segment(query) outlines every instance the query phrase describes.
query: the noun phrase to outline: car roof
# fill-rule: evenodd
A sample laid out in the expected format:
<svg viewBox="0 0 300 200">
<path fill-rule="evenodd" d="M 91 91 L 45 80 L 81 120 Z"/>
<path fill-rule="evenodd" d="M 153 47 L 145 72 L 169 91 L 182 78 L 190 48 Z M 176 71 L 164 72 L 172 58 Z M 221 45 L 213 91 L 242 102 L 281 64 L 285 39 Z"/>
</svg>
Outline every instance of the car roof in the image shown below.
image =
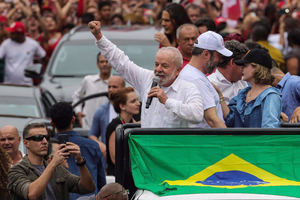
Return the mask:
<svg viewBox="0 0 300 200">
<path fill-rule="evenodd" d="M 121 40 L 125 38 L 128 40 L 133 40 L 137 41 L 142 40 L 147 40 L 155 42 L 154 41 L 154 37 L 153 39 L 154 34 L 159 31 L 154 27 L 152 26 L 144 26 L 146 27 L 138 26 L 129 27 L 125 26 L 118 26 L 116 27 L 103 27 L 101 31 L 102 31 L 103 36 L 104 35 L 108 38 L 114 40 Z M 71 30 L 70 33 L 65 35 L 64 40 L 89 40 L 93 42 L 95 41 L 94 36 L 90 32 L 87 26 L 80 26 L 82 27 L 77 27 Z"/>
<path fill-rule="evenodd" d="M 24 97 L 32 98 L 34 97 L 33 93 L 37 92 L 39 88 L 30 86 L 23 85 L 5 84 L 0 84 L 0 96 L 7 96 Z"/>
</svg>

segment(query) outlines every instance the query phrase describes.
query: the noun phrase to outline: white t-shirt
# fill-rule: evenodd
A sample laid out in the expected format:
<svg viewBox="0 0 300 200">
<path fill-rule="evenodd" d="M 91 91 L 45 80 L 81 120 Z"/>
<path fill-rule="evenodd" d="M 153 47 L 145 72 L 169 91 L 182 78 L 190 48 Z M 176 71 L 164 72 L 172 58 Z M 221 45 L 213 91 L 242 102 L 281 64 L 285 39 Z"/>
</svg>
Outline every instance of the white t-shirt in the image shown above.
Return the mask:
<svg viewBox="0 0 300 200">
<path fill-rule="evenodd" d="M 24 69 L 28 66 L 33 64 L 34 57 L 38 57 L 40 58 L 45 57 L 46 53 L 43 49 L 38 43 L 38 42 L 26 36 L 24 43 L 18 43 L 10 39 L 6 39 L 0 46 L 0 58 L 5 58 L 5 73 L 4 82 L 6 83 L 19 84 L 32 85 L 32 79 L 24 76 Z"/>
<path fill-rule="evenodd" d="M 202 96 L 203 102 L 203 107 L 204 111 L 210 108 L 215 107 L 216 107 L 217 114 L 219 118 L 223 121 L 223 114 L 221 105 L 219 101 L 219 96 L 215 89 L 206 76 L 206 75 L 196 68 L 192 66 L 188 63 L 181 71 L 179 77 L 179 78 L 193 83 L 196 85 Z M 204 118 L 203 119 L 200 124 L 198 124 L 199 129 L 200 128 L 210 128 L 210 127 Z"/>
</svg>

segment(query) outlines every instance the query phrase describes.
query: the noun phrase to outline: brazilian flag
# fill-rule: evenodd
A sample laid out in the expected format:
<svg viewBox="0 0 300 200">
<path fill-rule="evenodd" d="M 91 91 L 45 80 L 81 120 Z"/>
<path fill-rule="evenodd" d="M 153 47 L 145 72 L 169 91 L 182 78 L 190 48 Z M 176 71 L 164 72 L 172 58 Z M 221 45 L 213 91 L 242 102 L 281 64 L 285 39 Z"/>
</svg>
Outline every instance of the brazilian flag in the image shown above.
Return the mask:
<svg viewBox="0 0 300 200">
<path fill-rule="evenodd" d="M 300 135 L 137 135 L 131 134 L 129 137 L 129 143 L 131 167 L 134 180 L 136 186 L 141 189 L 149 190 L 156 194 L 161 196 L 185 194 L 218 193 L 239 193 L 276 195 L 292 197 L 300 197 Z"/>
</svg>

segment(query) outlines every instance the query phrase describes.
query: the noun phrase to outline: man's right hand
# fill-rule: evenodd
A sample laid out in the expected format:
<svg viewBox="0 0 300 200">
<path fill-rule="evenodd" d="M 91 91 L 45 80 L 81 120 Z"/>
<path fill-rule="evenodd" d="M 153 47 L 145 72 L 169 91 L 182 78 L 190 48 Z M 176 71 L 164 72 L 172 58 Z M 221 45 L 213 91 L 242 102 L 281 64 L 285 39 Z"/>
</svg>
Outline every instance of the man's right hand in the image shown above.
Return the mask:
<svg viewBox="0 0 300 200">
<path fill-rule="evenodd" d="M 94 35 L 97 40 L 97 41 L 101 39 L 102 38 L 101 27 L 101 22 L 99 21 L 92 21 L 88 23 L 88 27 L 90 28 L 90 32 Z"/>
<path fill-rule="evenodd" d="M 59 146 L 59 150 L 57 150 L 54 154 L 50 163 L 53 163 L 55 167 L 62 163 L 65 159 L 67 159 L 70 154 L 67 150 L 66 145 L 64 144 L 60 144 Z"/>
</svg>

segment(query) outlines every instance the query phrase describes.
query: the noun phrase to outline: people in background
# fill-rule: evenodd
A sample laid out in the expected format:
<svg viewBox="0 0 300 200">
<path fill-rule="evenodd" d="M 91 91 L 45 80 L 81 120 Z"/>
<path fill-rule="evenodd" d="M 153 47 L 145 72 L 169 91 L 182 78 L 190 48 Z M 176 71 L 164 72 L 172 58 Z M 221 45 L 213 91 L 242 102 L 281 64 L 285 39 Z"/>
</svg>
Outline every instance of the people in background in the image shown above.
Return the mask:
<svg viewBox="0 0 300 200">
<path fill-rule="evenodd" d="M 290 122 L 292 123 L 296 123 L 300 122 L 300 78 L 299 76 L 291 75 L 289 72 L 285 74 L 277 67 L 272 67 L 271 72 L 275 79 L 274 78 L 273 86 L 278 88 L 281 91 L 282 95 L 282 112 L 286 114 L 288 117 Z"/>
<path fill-rule="evenodd" d="M 195 42 L 197 38 L 199 33 L 197 27 L 192 24 L 183 24 L 177 29 L 176 34 L 177 41 L 179 50 L 182 55 L 183 61 L 183 63 L 181 67 L 182 68 L 189 62 L 192 56 L 192 51 L 194 43 Z"/>
<path fill-rule="evenodd" d="M 19 131 L 18 130 L 15 126 L 9 125 L 4 125 L 0 130 L 0 145 L 6 152 L 9 155 L 12 162 L 11 164 L 14 165 L 21 161 L 23 156 L 21 151 L 19 149 L 21 138 L 19 135 Z"/>
<path fill-rule="evenodd" d="M 178 45 L 176 41 L 176 31 L 179 26 L 186 23 L 191 23 L 189 18 L 184 8 L 179 4 L 175 3 L 171 3 L 162 11 L 161 22 L 161 26 L 163 27 L 164 31 L 163 33 L 159 32 L 155 34 L 154 39 L 159 43 L 160 47 L 165 47 L 170 46 L 177 47 Z"/>
<path fill-rule="evenodd" d="M 111 74 L 111 67 L 108 62 L 106 58 L 99 52 L 97 55 L 97 67 L 99 70 L 99 74 L 89 75 L 85 76 L 82 81 L 79 88 L 75 91 L 72 97 L 74 104 L 83 98 L 96 93 L 107 92 L 108 84 L 108 80 Z M 90 129 L 93 117 L 96 110 L 98 108 L 106 102 L 107 98 L 105 96 L 96 98 L 86 101 L 84 106 L 82 109 L 82 104 L 74 108 L 77 115 L 79 121 L 83 128 Z"/>
</svg>

